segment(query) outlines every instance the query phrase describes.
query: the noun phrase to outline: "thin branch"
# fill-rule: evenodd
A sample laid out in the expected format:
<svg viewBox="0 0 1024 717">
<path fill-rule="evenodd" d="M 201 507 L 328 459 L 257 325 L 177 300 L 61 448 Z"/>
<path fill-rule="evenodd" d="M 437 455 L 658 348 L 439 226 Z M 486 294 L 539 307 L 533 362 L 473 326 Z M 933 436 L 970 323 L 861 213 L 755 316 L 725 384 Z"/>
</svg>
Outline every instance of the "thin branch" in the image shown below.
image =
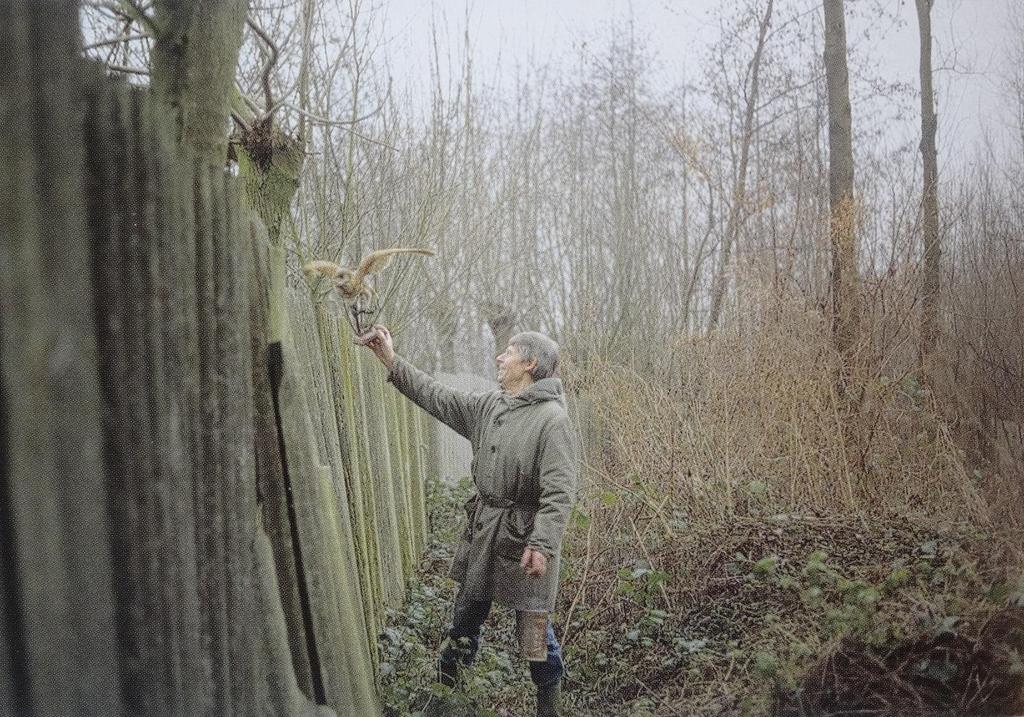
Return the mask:
<svg viewBox="0 0 1024 717">
<path fill-rule="evenodd" d="M 122 11 L 126 16 L 143 26 L 150 33 L 155 36 L 158 34 L 158 29 L 153 20 L 135 0 L 119 0 Z"/>
<path fill-rule="evenodd" d="M 118 49 L 124 50 L 123 55 L 123 60 L 122 64 L 126 64 L 128 60 L 127 46 L 123 45 L 111 45 L 103 64 L 108 65 L 114 63 L 114 59 L 117 53 Z M 128 34 L 133 24 L 133 19 L 122 16 L 117 18 L 123 25 L 121 32 L 122 35 Z"/>
<path fill-rule="evenodd" d="M 254 100 L 249 97 L 245 92 L 238 81 L 236 79 L 235 86 L 236 92 L 238 96 L 242 101 L 255 116 L 259 116 L 261 113 L 261 109 Z"/>
<path fill-rule="evenodd" d="M 147 69 L 130 67 L 121 65 L 107 64 L 106 66 L 109 71 L 144 76 L 149 76 L 149 70 Z"/>
<path fill-rule="evenodd" d="M 125 17 L 125 11 L 120 7 L 112 2 L 96 0 L 85 0 L 81 3 L 83 8 L 91 8 L 95 10 L 102 10 L 110 13 L 113 19 L 121 19 Z"/>
<path fill-rule="evenodd" d="M 137 33 L 139 34 L 126 35 L 122 35 L 118 37 L 100 41 L 84 46 L 83 51 L 88 51 L 111 45 L 121 44 L 120 43 L 143 39 L 150 37 L 150 35 L 146 33 Z"/>
<path fill-rule="evenodd" d="M 296 112 L 300 115 L 316 123 L 328 126 L 339 126 L 341 127 L 354 125 L 371 118 L 381 112 L 385 106 L 390 94 L 390 80 L 389 82 L 389 88 L 381 102 L 377 107 L 364 115 L 353 119 L 345 120 L 333 120 L 320 116 L 316 115 L 287 102 L 280 102 L 277 107 L 283 107 Z"/>
<path fill-rule="evenodd" d="M 260 115 L 259 109 L 252 100 L 248 98 L 242 90 L 237 81 L 230 97 L 229 106 L 231 117 L 242 130 L 248 132 L 251 128 L 252 124 Z"/>
<path fill-rule="evenodd" d="M 269 54 L 262 70 L 262 84 L 265 96 L 266 107 L 265 118 L 271 118 L 276 108 L 273 101 L 271 82 L 271 71 L 277 62 L 279 54 L 278 48 L 270 37 L 255 21 L 251 14 L 247 16 L 246 21 L 251 30 L 260 38 L 269 50 Z"/>
<path fill-rule="evenodd" d="M 395 152 L 399 152 L 398 148 L 385 142 L 365 135 L 349 127 L 340 127 L 357 138 L 393 151 Z"/>
<path fill-rule="evenodd" d="M 244 132 L 248 132 L 250 129 L 250 125 L 235 110 L 231 110 L 230 115 L 232 119 Z"/>
<path fill-rule="evenodd" d="M 298 107 L 290 103 L 280 103 L 278 107 L 289 109 L 305 117 L 315 123 L 327 126 L 338 127 L 345 130 L 354 136 L 358 138 L 394 151 L 399 151 L 397 148 L 387 143 L 365 135 L 353 129 L 351 125 L 372 116 L 372 113 L 356 120 L 344 121 L 332 120 L 304 111 Z"/>
<path fill-rule="evenodd" d="M 293 111 L 313 122 L 326 126 L 348 127 L 358 122 L 358 120 L 331 120 L 304 110 L 291 103 L 281 102 L 279 106 Z"/>
</svg>

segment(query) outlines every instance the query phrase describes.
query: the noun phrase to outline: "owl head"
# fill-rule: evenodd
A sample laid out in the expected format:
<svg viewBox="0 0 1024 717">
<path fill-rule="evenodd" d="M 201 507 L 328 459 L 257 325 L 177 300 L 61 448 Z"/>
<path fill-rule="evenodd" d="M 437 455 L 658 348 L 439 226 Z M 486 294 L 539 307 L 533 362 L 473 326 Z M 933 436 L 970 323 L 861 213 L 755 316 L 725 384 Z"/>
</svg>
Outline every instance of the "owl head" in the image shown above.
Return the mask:
<svg viewBox="0 0 1024 717">
<path fill-rule="evenodd" d="M 362 289 L 360 282 L 356 281 L 356 274 L 353 270 L 346 268 L 340 268 L 335 276 L 335 286 L 338 290 L 345 298 L 352 299 L 359 295 Z"/>
</svg>

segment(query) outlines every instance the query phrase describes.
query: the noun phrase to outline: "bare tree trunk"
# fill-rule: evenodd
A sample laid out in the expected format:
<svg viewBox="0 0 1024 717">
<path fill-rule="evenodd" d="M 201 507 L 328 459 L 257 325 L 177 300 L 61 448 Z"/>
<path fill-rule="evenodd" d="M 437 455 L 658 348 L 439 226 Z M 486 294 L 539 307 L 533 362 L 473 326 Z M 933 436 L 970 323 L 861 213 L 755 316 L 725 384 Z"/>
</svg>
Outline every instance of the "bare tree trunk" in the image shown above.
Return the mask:
<svg viewBox="0 0 1024 717">
<path fill-rule="evenodd" d="M 736 180 L 732 192 L 726 229 L 721 249 L 719 264 L 712 293 L 708 324 L 709 333 L 717 328 L 728 281 L 728 269 L 732 249 L 744 217 L 745 208 L 747 171 L 751 144 L 753 140 L 755 112 L 758 104 L 760 67 L 768 29 L 771 19 L 774 0 L 768 0 L 764 15 L 759 24 L 757 44 L 749 68 L 750 88 L 745 109 L 743 132 L 741 139 L 741 150 Z"/>
<path fill-rule="evenodd" d="M 854 185 L 854 165 L 852 151 L 852 124 L 849 92 L 846 40 L 843 0 L 823 0 L 825 20 L 825 40 L 824 55 L 829 113 L 829 148 L 830 230 L 832 249 L 832 271 L 831 282 L 834 340 L 843 360 L 844 375 L 850 371 L 853 353 L 859 337 L 858 254 L 855 226 Z"/>
<path fill-rule="evenodd" d="M 151 80 L 154 94 L 175 110 L 178 139 L 212 163 L 223 162 L 226 157 L 229 102 L 232 92 L 247 10 L 247 0 L 158 0 L 155 13 L 156 37 L 151 60 Z"/>
<path fill-rule="evenodd" d="M 243 131 L 238 147 L 239 175 L 242 179 L 247 199 L 268 230 L 269 238 L 273 246 L 282 246 L 284 241 L 282 233 L 288 217 L 292 200 L 298 187 L 305 156 L 302 140 L 291 137 L 275 128 L 269 118 L 258 123 L 249 131 Z M 284 269 L 282 253 L 280 270 Z"/>
<path fill-rule="evenodd" d="M 313 0 L 303 0 L 301 8 L 302 42 L 298 82 L 299 86 L 299 100 L 301 112 L 298 121 L 298 137 L 304 145 L 308 145 L 310 138 L 307 129 L 307 118 L 306 114 L 309 110 L 309 101 L 310 61 L 314 13 Z"/>
<path fill-rule="evenodd" d="M 933 369 L 931 365 L 937 336 L 937 323 L 940 282 L 941 247 L 939 237 L 938 180 L 936 139 L 937 125 L 932 79 L 931 46 L 932 42 L 930 14 L 933 0 L 915 0 L 920 33 L 921 130 L 920 148 L 923 164 L 923 195 L 922 199 L 924 256 L 920 351 L 921 376 L 926 383 L 931 383 Z"/>
<path fill-rule="evenodd" d="M 689 196 L 690 172 L 689 163 L 684 162 L 682 168 L 682 189 L 681 193 L 682 211 L 681 241 L 682 245 L 682 274 L 685 278 L 690 276 L 690 250 L 689 231 L 690 227 Z M 690 334 L 690 327 L 691 291 L 686 291 L 682 306 L 682 315 L 674 333 Z M 687 124 L 687 90 L 684 84 L 680 113 L 680 125 L 685 128 Z"/>
</svg>

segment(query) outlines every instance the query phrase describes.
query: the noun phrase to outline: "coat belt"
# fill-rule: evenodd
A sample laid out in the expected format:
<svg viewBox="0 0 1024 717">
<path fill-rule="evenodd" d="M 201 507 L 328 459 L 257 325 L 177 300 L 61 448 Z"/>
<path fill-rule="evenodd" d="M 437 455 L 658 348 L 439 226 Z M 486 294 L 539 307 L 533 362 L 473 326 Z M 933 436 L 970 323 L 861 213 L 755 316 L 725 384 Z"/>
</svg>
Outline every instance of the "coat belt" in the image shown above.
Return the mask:
<svg viewBox="0 0 1024 717">
<path fill-rule="evenodd" d="M 479 498 L 482 503 L 490 507 L 501 509 L 517 509 L 531 511 L 535 511 L 539 509 L 539 505 L 518 503 L 510 499 L 491 496 L 480 492 Z"/>
</svg>

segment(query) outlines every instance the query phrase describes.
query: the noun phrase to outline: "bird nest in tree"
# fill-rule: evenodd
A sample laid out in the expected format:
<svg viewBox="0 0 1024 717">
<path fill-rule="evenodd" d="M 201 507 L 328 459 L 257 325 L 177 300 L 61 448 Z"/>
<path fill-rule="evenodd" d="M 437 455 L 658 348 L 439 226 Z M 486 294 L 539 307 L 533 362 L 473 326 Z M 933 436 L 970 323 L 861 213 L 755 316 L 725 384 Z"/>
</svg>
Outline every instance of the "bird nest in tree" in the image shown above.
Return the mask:
<svg viewBox="0 0 1024 717">
<path fill-rule="evenodd" d="M 266 172 L 274 162 L 275 156 L 283 152 L 293 152 L 302 148 L 299 141 L 288 136 L 275 127 L 271 119 L 267 118 L 255 122 L 249 127 L 243 129 L 236 139 L 237 144 L 242 148 L 256 167 L 262 172 Z M 234 151 L 233 142 L 230 150 Z"/>
</svg>

